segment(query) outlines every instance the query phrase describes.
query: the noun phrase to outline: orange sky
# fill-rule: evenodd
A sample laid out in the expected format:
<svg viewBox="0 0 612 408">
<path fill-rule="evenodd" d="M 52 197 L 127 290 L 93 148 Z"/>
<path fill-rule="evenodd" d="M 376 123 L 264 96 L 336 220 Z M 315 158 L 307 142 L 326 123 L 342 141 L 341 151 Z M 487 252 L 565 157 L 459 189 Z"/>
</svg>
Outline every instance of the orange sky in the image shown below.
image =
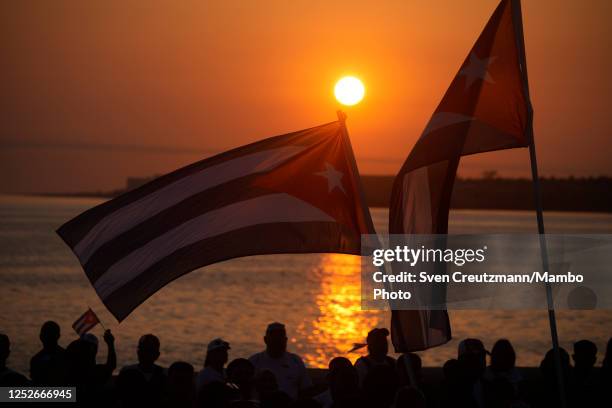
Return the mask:
<svg viewBox="0 0 612 408">
<path fill-rule="evenodd" d="M 334 82 L 345 73 L 357 75 L 365 82 L 367 95 L 362 103 L 347 110 L 349 129 L 361 173 L 394 174 L 399 168 L 498 2 L 494 0 L 351 1 L 150 1 L 95 1 L 2 2 L 2 49 L 0 129 L 0 192 L 106 190 L 122 186 L 127 176 L 142 176 L 166 172 L 204 157 L 206 151 L 219 151 L 263 138 L 335 120 Z M 612 27 L 612 1 L 523 0 L 523 13 L 540 170 L 543 175 L 612 175 L 611 154 L 612 116 L 608 105 L 612 89 Z M 526 149 L 463 158 L 458 174 L 473 177 L 490 168 L 509 176 L 529 175 Z M 162 148 L 199 150 L 191 153 L 166 151 Z M 108 148 L 112 145 L 129 145 L 124 149 Z"/>
</svg>

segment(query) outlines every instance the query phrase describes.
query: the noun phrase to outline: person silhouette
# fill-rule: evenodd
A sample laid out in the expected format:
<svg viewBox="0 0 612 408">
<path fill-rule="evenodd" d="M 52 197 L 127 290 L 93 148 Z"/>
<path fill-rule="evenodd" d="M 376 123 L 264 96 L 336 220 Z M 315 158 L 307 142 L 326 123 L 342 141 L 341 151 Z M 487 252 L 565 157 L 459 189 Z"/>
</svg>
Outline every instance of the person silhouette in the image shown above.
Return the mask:
<svg viewBox="0 0 612 408">
<path fill-rule="evenodd" d="M 141 406 L 154 407 L 159 406 L 166 381 L 166 370 L 155 363 L 160 355 L 160 341 L 154 334 L 146 334 L 139 339 L 137 352 L 138 362 L 137 364 L 126 366 L 122 368 L 117 379 L 117 386 L 119 393 L 119 397 L 124 407 L 143 407 Z"/>
<path fill-rule="evenodd" d="M 372 407 L 383 408 L 391 406 L 395 398 L 396 393 L 399 387 L 399 379 L 394 366 L 390 366 L 386 364 L 379 364 L 371 367 L 368 371 L 364 379 L 362 387 L 363 396 L 368 405 Z"/>
<path fill-rule="evenodd" d="M 394 359 L 388 355 L 388 344 L 387 337 L 390 335 L 388 329 L 384 328 L 373 328 L 368 334 L 366 340 L 369 355 L 358 358 L 355 365 L 359 376 L 360 384 L 362 384 L 369 370 L 378 365 L 385 365 L 394 368 L 396 363 Z"/>
<path fill-rule="evenodd" d="M 41 326 L 39 338 L 44 347 L 30 359 L 30 377 L 34 385 L 41 386 L 59 386 L 64 384 L 65 380 L 65 349 L 58 345 L 58 341 L 60 337 L 60 327 L 55 321 L 47 321 Z"/>
<path fill-rule="evenodd" d="M 537 403 L 536 405 L 544 407 L 557 407 L 561 405 L 560 398 L 560 392 L 555 353 L 554 349 L 550 349 L 546 354 L 540 365 L 540 372 L 542 376 L 541 386 L 538 388 Z M 563 390 L 566 401 L 570 401 L 573 399 L 572 394 L 573 389 L 572 372 L 569 355 L 566 350 L 560 347 L 559 352 L 561 363 L 561 370 L 564 388 Z"/>
<path fill-rule="evenodd" d="M 81 337 L 90 345 L 90 352 L 93 356 L 92 360 L 94 365 L 93 370 L 94 380 L 99 386 L 103 386 L 111 377 L 113 372 L 116 368 L 117 362 L 115 347 L 115 339 L 110 329 L 106 329 L 103 335 L 103 339 L 107 347 L 107 358 L 105 364 L 97 364 L 96 361 L 98 350 L 98 340 L 95 335 L 88 333 Z"/>
<path fill-rule="evenodd" d="M 597 359 L 597 346 L 592 342 L 588 340 L 581 340 L 574 343 L 573 348 L 573 353 L 572 358 L 574 362 L 573 376 L 574 384 L 573 397 L 575 402 L 585 406 L 593 406 L 597 400 L 597 396 L 599 380 L 594 370 L 595 363 Z"/>
<path fill-rule="evenodd" d="M 572 358 L 574 362 L 574 377 L 577 382 L 582 382 L 587 381 L 590 376 L 592 376 L 593 368 L 597 358 L 597 346 L 592 342 L 588 340 L 581 340 L 574 343 L 573 347 L 574 351 Z"/>
<path fill-rule="evenodd" d="M 110 395 L 106 392 L 106 388 L 109 384 L 114 370 L 116 366 L 116 357 L 114 345 L 114 337 L 109 329 L 104 332 L 104 340 L 107 345 L 107 361 L 103 364 L 97 364 L 96 360 L 98 349 L 98 338 L 94 335 L 90 333 L 83 334 L 79 339 L 75 340 L 69 344 L 64 353 L 66 372 L 65 381 L 67 385 L 76 386 L 79 397 L 77 401 L 84 406 L 105 406 L 109 403 Z"/>
<path fill-rule="evenodd" d="M 230 388 L 230 393 L 229 402 L 231 407 L 255 407 L 259 405 L 254 386 L 255 366 L 248 360 L 243 358 L 239 358 L 231 361 L 228 365 L 226 370 L 228 387 Z"/>
<path fill-rule="evenodd" d="M 416 387 L 418 389 L 422 388 L 422 361 L 418 354 L 410 352 L 401 355 L 396 362 L 396 368 L 398 372 L 400 383 L 399 385 Z"/>
<path fill-rule="evenodd" d="M 217 338 L 208 343 L 203 369 L 199 373 L 196 379 L 196 389 L 200 389 L 204 385 L 206 385 L 212 382 L 225 382 L 224 371 L 223 373 L 224 367 L 228 360 L 228 351 L 230 347 L 229 343 L 219 338 Z"/>
<path fill-rule="evenodd" d="M 350 399 L 360 394 L 358 373 L 352 363 L 346 357 L 336 357 L 329 361 L 327 379 L 329 384 L 328 389 L 314 397 L 314 400 L 320 404 L 324 408 L 341 405 Z"/>
<path fill-rule="evenodd" d="M 94 384 L 94 378 L 95 356 L 93 343 L 95 338 L 90 336 L 86 338 L 84 336 L 71 342 L 67 347 L 65 351 L 66 375 L 66 385 L 76 387 L 77 396 L 77 402 L 82 406 L 87 406 L 91 404 L 95 401 Z"/>
<path fill-rule="evenodd" d="M 514 389 L 518 394 L 522 376 L 515 366 L 516 360 L 516 353 L 510 341 L 506 339 L 498 339 L 494 345 L 491 351 L 490 365 L 485 370 L 483 377 L 486 381 L 491 383 L 498 380 L 504 380 L 512 384 Z"/>
<path fill-rule="evenodd" d="M 256 369 L 257 372 L 264 370 L 269 370 L 274 376 L 278 385 L 279 390 L 287 394 L 291 399 L 295 400 L 306 390 L 312 386 L 312 383 L 302 359 L 296 354 L 287 351 L 287 337 L 285 327 L 282 323 L 275 322 L 268 325 L 265 333 L 264 340 L 266 347 L 264 351 L 252 355 L 249 359 Z"/>
<path fill-rule="evenodd" d="M 461 341 L 458 346 L 458 361 L 462 362 L 462 367 L 467 381 L 472 384 L 472 394 L 478 406 L 485 407 L 485 383 L 483 377 L 484 372 L 486 368 L 486 358 L 487 352 L 481 340 L 473 338 L 469 338 Z"/>
<path fill-rule="evenodd" d="M 602 365 L 600 373 L 600 396 L 607 406 L 612 406 L 612 338 L 610 338 L 607 343 L 606 351 Z"/>
<path fill-rule="evenodd" d="M 612 336 L 608 341 L 607 343 L 606 350 L 602 366 L 603 367 L 607 369 L 612 369 Z"/>
<path fill-rule="evenodd" d="M 29 382 L 25 376 L 7 367 L 7 361 L 10 354 L 10 342 L 9 338 L 6 334 L 0 333 L 0 386 L 8 387 L 9 386 L 23 386 L 28 385 Z"/>
<path fill-rule="evenodd" d="M 473 384 L 466 374 L 465 362 L 455 359 L 449 359 L 443 366 L 443 371 L 444 377 L 439 396 L 438 394 L 439 403 L 438 405 L 443 408 L 457 407 L 464 408 L 473 408 L 478 406 L 473 394 Z"/>
<path fill-rule="evenodd" d="M 168 369 L 166 388 L 162 405 L 169 408 L 193 408 L 196 401 L 196 393 L 194 381 L 194 369 L 192 365 L 186 362 L 180 361 L 172 363 Z"/>
</svg>

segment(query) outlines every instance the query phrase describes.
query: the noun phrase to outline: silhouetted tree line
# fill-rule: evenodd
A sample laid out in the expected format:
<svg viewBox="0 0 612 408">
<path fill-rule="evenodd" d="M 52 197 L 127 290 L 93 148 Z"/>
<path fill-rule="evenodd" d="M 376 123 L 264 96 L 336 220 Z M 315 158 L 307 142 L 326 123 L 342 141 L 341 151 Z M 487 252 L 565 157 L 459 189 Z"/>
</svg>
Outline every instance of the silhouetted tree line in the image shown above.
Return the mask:
<svg viewBox="0 0 612 408">
<path fill-rule="evenodd" d="M 496 171 L 486 171 L 481 178 L 457 178 L 454 187 L 451 204 L 451 208 L 458 209 L 494 209 L 517 210 L 534 210 L 533 186 L 531 180 L 519 178 L 515 179 L 498 177 Z M 544 210 L 552 211 L 612 212 L 612 177 L 601 177 L 565 178 L 545 177 L 541 179 Z M 362 179 L 368 206 L 388 208 L 393 184 L 394 176 L 363 175 Z M 64 194 L 47 194 L 54 196 L 73 196 L 102 197 L 107 198 L 114 197 L 154 179 L 150 178 L 129 178 L 126 184 L 126 188 L 105 192 L 101 191 Z"/>
<path fill-rule="evenodd" d="M 451 203 L 451 208 L 458 209 L 489 209 L 534 210 L 533 186 L 530 179 L 520 179 L 500 178 L 493 172 L 486 172 L 482 178 L 458 178 L 455 183 Z M 576 211 L 599 212 L 612 212 L 612 177 L 563 178 L 547 177 L 541 179 L 543 202 L 544 209 L 550 211 Z M 362 177 L 367 202 L 370 207 L 388 207 L 393 183 L 393 176 L 366 176 Z"/>
</svg>

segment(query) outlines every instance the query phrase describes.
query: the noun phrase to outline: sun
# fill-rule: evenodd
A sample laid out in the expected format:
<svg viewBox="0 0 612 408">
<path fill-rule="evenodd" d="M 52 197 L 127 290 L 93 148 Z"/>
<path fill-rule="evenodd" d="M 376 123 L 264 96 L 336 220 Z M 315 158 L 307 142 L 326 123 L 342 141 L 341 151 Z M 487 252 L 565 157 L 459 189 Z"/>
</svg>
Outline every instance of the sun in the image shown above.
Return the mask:
<svg viewBox="0 0 612 408">
<path fill-rule="evenodd" d="M 335 97 L 341 104 L 351 106 L 357 104 L 363 99 L 365 92 L 365 88 L 361 80 L 353 76 L 345 76 L 336 83 L 334 90 Z"/>
</svg>

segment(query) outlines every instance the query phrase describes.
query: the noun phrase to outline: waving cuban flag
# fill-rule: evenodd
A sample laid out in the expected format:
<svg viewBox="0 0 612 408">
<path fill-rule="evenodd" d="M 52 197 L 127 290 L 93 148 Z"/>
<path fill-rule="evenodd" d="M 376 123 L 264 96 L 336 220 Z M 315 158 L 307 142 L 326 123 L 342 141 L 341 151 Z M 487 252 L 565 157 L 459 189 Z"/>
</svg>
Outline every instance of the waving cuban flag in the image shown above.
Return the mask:
<svg viewBox="0 0 612 408">
<path fill-rule="evenodd" d="M 360 235 L 374 233 L 369 211 L 365 204 L 353 153 L 343 119 L 320 126 L 267 139 L 214 156 L 165 175 L 145 185 L 87 211 L 60 227 L 57 232 L 74 252 L 99 296 L 114 316 L 121 321 L 142 302 L 169 282 L 197 268 L 232 258 L 261 254 L 330 252 L 360 255 Z"/>
<path fill-rule="evenodd" d="M 446 234 L 451 195 L 458 165 L 461 156 L 489 151 L 528 146 L 531 139 L 532 110 L 529 99 L 520 6 L 519 0 L 502 0 L 469 53 L 419 139 L 395 179 L 392 193 L 389 220 L 389 232 L 393 234 Z M 398 310 L 392 312 L 392 340 L 397 352 L 422 350 L 445 343 L 452 337 L 447 310 Z"/>
</svg>

